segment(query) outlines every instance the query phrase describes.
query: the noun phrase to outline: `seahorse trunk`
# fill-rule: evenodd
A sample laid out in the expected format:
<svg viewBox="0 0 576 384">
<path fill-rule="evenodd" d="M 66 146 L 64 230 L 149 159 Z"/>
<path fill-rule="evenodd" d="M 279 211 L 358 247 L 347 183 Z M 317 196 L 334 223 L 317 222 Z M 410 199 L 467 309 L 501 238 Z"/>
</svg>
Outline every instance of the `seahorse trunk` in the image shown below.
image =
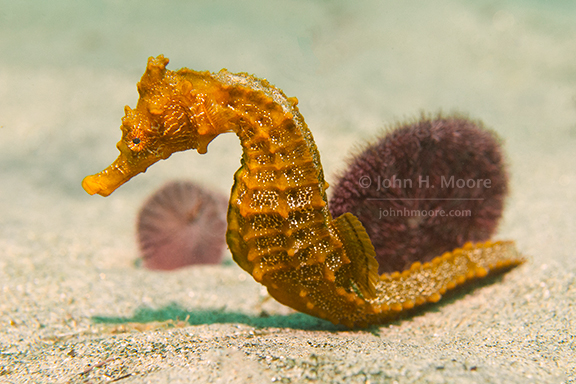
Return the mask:
<svg viewBox="0 0 576 384">
<path fill-rule="evenodd" d="M 326 187 L 318 152 L 311 135 L 296 106 L 296 99 L 289 99 L 279 90 L 262 81 L 246 75 L 237 75 L 221 72 L 219 78 L 225 84 L 250 84 L 250 86 L 232 86 L 229 107 L 241 115 L 236 131 L 243 148 L 242 167 L 236 172 L 229 205 L 227 241 L 236 262 L 258 281 L 267 286 L 271 295 L 281 302 L 303 312 L 340 322 L 340 312 L 351 305 L 348 296 L 356 290 L 366 295 L 373 295 L 377 268 L 372 247 L 366 234 L 364 251 L 372 258 L 371 271 L 364 271 L 364 276 L 352 276 L 355 271 L 342 243 L 338 230 L 327 208 Z M 354 306 L 361 308 L 364 302 L 360 300 Z M 368 283 L 368 276 L 372 276 L 372 282 Z"/>
<path fill-rule="evenodd" d="M 237 84 L 231 88 L 230 107 L 241 115 L 236 132 L 243 148 L 242 167 L 236 172 L 229 205 L 227 241 L 235 261 L 258 281 L 265 285 L 272 296 L 282 303 L 303 312 L 351 327 L 381 322 L 394 316 L 400 311 L 428 301 L 435 302 L 447 290 L 469 279 L 485 275 L 489 269 L 509 266 L 517 256 L 510 244 L 484 244 L 455 251 L 424 265 L 416 264 L 407 272 L 378 277 L 374 249 L 362 224 L 350 213 L 333 220 L 327 208 L 326 187 L 319 155 L 311 134 L 297 108 L 295 99 L 289 99 L 279 90 L 262 81 L 247 75 L 236 75 L 220 71 L 219 80 L 225 84 Z"/>
<path fill-rule="evenodd" d="M 325 181 L 319 155 L 311 134 L 298 110 L 296 98 L 287 98 L 284 93 L 267 82 L 246 74 L 195 72 L 184 68 L 176 72 L 166 70 L 167 58 L 149 58 L 147 70 L 138 86 L 140 97 L 136 110 L 127 109 L 122 127 L 123 135 L 118 145 L 129 169 L 121 173 L 130 177 L 145 170 L 151 160 L 165 159 L 173 152 L 190 149 L 205 153 L 209 142 L 222 132 L 236 132 L 243 148 L 242 165 L 235 174 L 228 213 L 227 242 L 235 261 L 258 281 L 267 287 L 270 294 L 282 303 L 303 312 L 352 327 L 385 321 L 400 311 L 428 301 L 436 302 L 444 292 L 469 279 L 485 275 L 489 270 L 509 267 L 521 263 L 512 243 L 489 243 L 465 247 L 423 265 L 416 262 L 409 271 L 378 277 L 374 249 L 363 226 L 354 215 L 347 213 L 333 220 L 328 210 Z M 100 185 L 121 185 L 107 181 L 108 173 L 104 172 L 95 177 L 87 177 L 84 184 L 88 192 L 106 195 L 113 191 L 113 187 L 101 188 Z"/>
</svg>

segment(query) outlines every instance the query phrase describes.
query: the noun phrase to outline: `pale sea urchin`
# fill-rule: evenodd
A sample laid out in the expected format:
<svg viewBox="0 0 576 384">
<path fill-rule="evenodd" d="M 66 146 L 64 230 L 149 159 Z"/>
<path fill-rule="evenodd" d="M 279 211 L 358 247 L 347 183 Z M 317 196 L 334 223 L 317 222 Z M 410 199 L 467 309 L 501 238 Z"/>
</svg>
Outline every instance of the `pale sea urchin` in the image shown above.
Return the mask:
<svg viewBox="0 0 576 384">
<path fill-rule="evenodd" d="M 225 245 L 227 199 L 219 194 L 205 189 L 191 182 L 185 181 L 173 181 L 167 183 L 151 196 L 143 205 L 138 215 L 137 224 L 137 238 L 144 266 L 151 269 L 170 270 L 194 264 L 217 264 L 221 262 Z"/>
</svg>

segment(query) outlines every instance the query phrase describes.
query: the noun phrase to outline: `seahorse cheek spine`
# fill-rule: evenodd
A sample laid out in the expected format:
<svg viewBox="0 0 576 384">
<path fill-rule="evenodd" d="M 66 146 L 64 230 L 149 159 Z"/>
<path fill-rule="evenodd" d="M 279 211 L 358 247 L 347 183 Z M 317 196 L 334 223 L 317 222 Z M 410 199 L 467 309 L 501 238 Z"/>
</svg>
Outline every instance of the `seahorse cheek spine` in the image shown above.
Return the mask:
<svg viewBox="0 0 576 384">
<path fill-rule="evenodd" d="M 193 149 L 206 154 L 208 144 L 221 133 L 236 132 L 243 149 L 241 166 L 235 174 L 228 212 L 227 242 L 235 261 L 268 289 L 277 300 L 300 311 L 351 327 L 383 322 L 401 311 L 423 303 L 437 301 L 445 291 L 470 279 L 484 276 L 490 271 L 509 267 L 522 262 L 512 243 L 489 243 L 467 246 L 422 265 L 415 263 L 409 271 L 379 277 L 373 247 L 361 223 L 350 213 L 333 220 L 327 208 L 326 187 L 319 155 L 311 134 L 298 110 L 296 98 L 287 98 L 282 91 L 262 80 L 246 74 L 196 72 L 184 68 L 176 72 L 166 70 L 167 59 L 162 56 L 149 59 L 146 71 L 138 85 L 140 98 L 134 111 L 127 107 L 122 127 L 122 139 L 118 146 L 121 152 L 117 161 L 101 173 L 85 178 L 83 185 L 87 192 L 108 195 L 119 186 L 158 160 L 168 158 L 172 152 Z"/>
</svg>

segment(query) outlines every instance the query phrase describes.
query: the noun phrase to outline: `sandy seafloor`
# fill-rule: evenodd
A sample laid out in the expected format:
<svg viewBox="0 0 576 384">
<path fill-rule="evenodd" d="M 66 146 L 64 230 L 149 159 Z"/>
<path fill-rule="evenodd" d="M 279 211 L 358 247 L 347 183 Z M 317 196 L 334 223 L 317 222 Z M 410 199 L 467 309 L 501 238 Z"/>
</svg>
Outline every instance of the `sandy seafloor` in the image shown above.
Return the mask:
<svg viewBox="0 0 576 384">
<path fill-rule="evenodd" d="M 341 1 L 132 1 L 126 2 L 0 1 L 0 383 L 205 383 L 576 383 L 576 3 L 569 1 Z M 264 290 L 229 259 L 223 266 L 191 268 L 169 273 L 147 271 L 133 266 L 138 254 L 134 239 L 134 221 L 141 202 L 167 179 L 188 178 L 225 193 L 231 188 L 233 171 L 239 166 L 240 148 L 234 136 L 218 137 L 204 157 L 188 151 L 158 164 L 106 198 L 86 194 L 79 185 L 84 176 L 101 170 L 114 159 L 124 105 L 136 106 L 136 86 L 148 57 L 162 53 L 171 59 L 170 68 L 243 71 L 258 74 L 300 100 L 299 107 L 315 137 L 329 182 L 343 168 L 347 153 L 396 121 L 416 116 L 422 111 L 460 111 L 482 120 L 504 139 L 511 173 L 511 192 L 497 238 L 514 240 L 529 262 L 487 285 L 469 289 L 400 321 L 364 330 L 350 331 L 293 311 L 267 298 Z"/>
</svg>

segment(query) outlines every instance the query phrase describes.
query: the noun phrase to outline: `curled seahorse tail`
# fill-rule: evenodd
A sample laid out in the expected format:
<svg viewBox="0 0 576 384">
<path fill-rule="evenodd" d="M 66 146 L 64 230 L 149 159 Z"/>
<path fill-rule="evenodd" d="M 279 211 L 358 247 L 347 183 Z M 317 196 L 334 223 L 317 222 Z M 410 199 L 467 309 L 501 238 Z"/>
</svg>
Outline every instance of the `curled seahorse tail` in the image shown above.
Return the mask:
<svg viewBox="0 0 576 384">
<path fill-rule="evenodd" d="M 349 281 L 335 288 L 336 292 L 346 299 L 346 310 L 327 310 L 324 317 L 336 324 L 340 323 L 352 328 L 381 323 L 394 318 L 402 311 L 411 309 L 418 305 L 438 302 L 446 292 L 472 280 L 507 270 L 524 262 L 512 241 L 476 243 L 467 243 L 462 247 L 443 254 L 424 264 L 416 261 L 408 270 L 377 276 L 378 267 L 373 247 L 363 226 L 353 214 L 345 213 L 332 222 L 343 246 L 346 257 L 351 261 L 341 269 L 348 270 Z M 343 305 L 334 301 L 334 305 Z"/>
<path fill-rule="evenodd" d="M 363 327 L 373 324 L 380 324 L 394 319 L 402 312 L 423 304 L 438 302 L 446 292 L 473 280 L 505 271 L 526 261 L 519 255 L 513 242 L 489 242 L 474 244 L 468 243 L 462 247 L 446 253 L 424 264 L 416 262 L 406 271 L 380 275 L 375 285 L 375 296 L 371 297 L 365 294 L 362 277 L 355 274 L 355 263 L 365 268 L 372 263 L 367 253 L 353 252 L 348 254 L 351 258 L 348 268 L 352 269 L 350 287 L 340 285 L 330 286 L 323 281 L 317 292 L 321 298 L 332 292 L 329 300 L 324 300 L 319 306 L 314 294 L 308 297 L 309 301 L 307 307 L 299 306 L 291 299 L 286 300 L 284 290 L 269 289 L 270 293 L 280 301 L 306 313 L 326 319 L 336 324 L 342 324 L 350 328 Z M 340 216 L 335 227 L 346 227 L 342 223 L 353 218 L 347 229 L 339 229 L 338 234 L 345 234 L 342 238 L 344 244 L 354 236 L 349 230 L 354 226 L 354 216 L 350 215 L 344 218 Z M 343 248 L 360 250 L 363 246 L 347 244 Z M 358 226 L 354 229 L 360 232 Z"/>
<path fill-rule="evenodd" d="M 490 241 L 476 244 L 468 243 L 462 247 L 446 253 L 424 264 L 416 261 L 408 270 L 381 275 L 376 287 L 376 299 L 369 301 L 376 315 L 367 314 L 365 321 L 369 323 L 377 323 L 390 318 L 400 311 L 410 309 L 417 305 L 438 302 L 446 292 L 474 279 L 501 272 L 523 263 L 525 259 L 521 257 L 512 241 L 494 242 Z"/>
</svg>

